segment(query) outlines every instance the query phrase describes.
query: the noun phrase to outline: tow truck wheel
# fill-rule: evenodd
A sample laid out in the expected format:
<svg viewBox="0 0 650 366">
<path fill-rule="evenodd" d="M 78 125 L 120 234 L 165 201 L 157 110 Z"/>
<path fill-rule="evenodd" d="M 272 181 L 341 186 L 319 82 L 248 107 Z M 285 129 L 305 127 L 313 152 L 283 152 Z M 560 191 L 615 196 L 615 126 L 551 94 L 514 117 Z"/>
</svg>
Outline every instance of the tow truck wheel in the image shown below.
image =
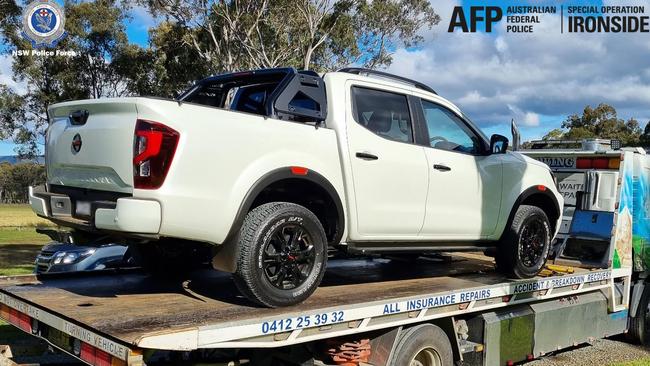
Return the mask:
<svg viewBox="0 0 650 366">
<path fill-rule="evenodd" d="M 272 202 L 256 207 L 247 214 L 239 233 L 239 249 L 237 270 L 234 274 L 234 280 L 241 293 L 254 302 L 270 307 L 278 307 L 298 304 L 310 296 L 319 285 L 325 272 L 327 240 L 324 230 L 317 217 L 310 211 L 304 207 L 296 204 L 283 202 Z"/>
<path fill-rule="evenodd" d="M 453 352 L 449 339 L 442 329 L 432 324 L 421 324 L 403 331 L 398 340 L 393 354 L 394 356 L 391 363 L 395 365 L 418 366 L 442 366 L 453 365 Z"/>
<path fill-rule="evenodd" d="M 528 205 L 519 206 L 511 223 L 502 237 L 495 260 L 498 270 L 514 278 L 530 278 L 536 276 L 545 264 L 550 250 L 551 234 L 550 224 L 547 216 L 541 208 Z"/>
<path fill-rule="evenodd" d="M 646 346 L 650 345 L 650 289 L 646 283 L 640 299 L 636 313 L 636 316 L 630 318 L 628 334 L 627 335 L 630 340 L 639 344 Z"/>
</svg>

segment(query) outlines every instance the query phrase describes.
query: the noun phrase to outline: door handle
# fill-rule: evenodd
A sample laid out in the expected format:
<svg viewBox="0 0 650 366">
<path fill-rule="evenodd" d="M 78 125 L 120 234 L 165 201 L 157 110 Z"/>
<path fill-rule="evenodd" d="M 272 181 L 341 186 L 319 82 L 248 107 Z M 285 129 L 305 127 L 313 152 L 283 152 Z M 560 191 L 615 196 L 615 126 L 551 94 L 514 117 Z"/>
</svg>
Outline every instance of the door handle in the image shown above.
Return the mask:
<svg viewBox="0 0 650 366">
<path fill-rule="evenodd" d="M 451 168 L 445 165 L 439 164 L 435 164 L 434 163 L 433 168 L 440 171 L 450 171 L 451 169 Z"/>
<path fill-rule="evenodd" d="M 357 152 L 356 155 L 356 157 L 361 159 L 368 160 L 376 160 L 380 159 L 376 155 L 366 152 Z"/>
</svg>

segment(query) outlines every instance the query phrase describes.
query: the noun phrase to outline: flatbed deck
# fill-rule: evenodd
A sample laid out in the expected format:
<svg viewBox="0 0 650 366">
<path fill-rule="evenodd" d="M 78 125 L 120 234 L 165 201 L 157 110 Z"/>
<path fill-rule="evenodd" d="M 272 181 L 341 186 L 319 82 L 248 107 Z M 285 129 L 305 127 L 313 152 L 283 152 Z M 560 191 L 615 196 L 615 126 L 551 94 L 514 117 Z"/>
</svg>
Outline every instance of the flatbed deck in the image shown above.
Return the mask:
<svg viewBox="0 0 650 366">
<path fill-rule="evenodd" d="M 175 350 L 226 347 L 274 347 L 415 322 L 445 316 L 588 291 L 613 289 L 613 278 L 629 274 L 624 270 L 578 270 L 573 274 L 521 281 L 510 280 L 495 272 L 491 260 L 485 256 L 452 256 L 448 261 L 423 259 L 407 264 L 384 260 L 331 260 L 321 286 L 306 302 L 292 307 L 271 309 L 254 306 L 238 294 L 229 275 L 210 270 L 197 271 L 183 278 L 159 279 L 138 271 L 13 277 L 0 278 L 0 302 L 73 337 L 78 338 L 123 359 L 133 349 L 145 348 Z"/>
</svg>

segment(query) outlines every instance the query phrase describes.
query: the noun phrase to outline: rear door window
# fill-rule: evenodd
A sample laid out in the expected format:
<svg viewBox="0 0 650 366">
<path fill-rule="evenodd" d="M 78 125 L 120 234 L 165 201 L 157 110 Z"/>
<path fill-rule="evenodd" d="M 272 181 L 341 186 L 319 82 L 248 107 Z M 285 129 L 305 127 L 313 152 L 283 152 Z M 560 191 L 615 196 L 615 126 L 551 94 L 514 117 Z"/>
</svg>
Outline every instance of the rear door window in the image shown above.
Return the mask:
<svg viewBox="0 0 650 366">
<path fill-rule="evenodd" d="M 409 110 L 407 97 L 401 94 L 360 87 L 352 87 L 353 105 L 353 110 L 355 121 L 377 135 L 390 140 L 401 142 L 414 142 L 411 116 Z"/>
</svg>

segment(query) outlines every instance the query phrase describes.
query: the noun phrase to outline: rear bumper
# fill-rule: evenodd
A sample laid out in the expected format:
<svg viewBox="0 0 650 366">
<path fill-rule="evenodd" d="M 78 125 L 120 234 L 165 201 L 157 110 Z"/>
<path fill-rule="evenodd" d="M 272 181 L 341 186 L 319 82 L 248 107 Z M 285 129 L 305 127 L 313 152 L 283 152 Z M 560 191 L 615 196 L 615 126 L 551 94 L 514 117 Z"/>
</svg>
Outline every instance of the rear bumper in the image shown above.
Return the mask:
<svg viewBox="0 0 650 366">
<path fill-rule="evenodd" d="M 143 234 L 159 234 L 162 219 L 161 206 L 158 201 L 129 198 L 118 198 L 114 204 L 108 205 L 102 203 L 99 208 L 95 209 L 89 221 L 73 217 L 71 207 L 67 208 L 68 213 L 53 214 L 52 203 L 53 198 L 59 203 L 64 195 L 59 194 L 53 194 L 43 191 L 39 191 L 33 187 L 29 187 L 29 202 L 34 212 L 38 215 L 49 219 L 63 226 L 78 227 L 84 229 L 96 229 Z M 70 202 L 69 196 L 67 202 Z"/>
<path fill-rule="evenodd" d="M 160 231 L 161 217 L 161 207 L 159 202 L 155 201 L 134 199 L 130 198 L 118 198 L 115 209 L 100 208 L 95 211 L 95 219 L 94 223 L 96 228 L 117 231 L 151 234 L 156 234 Z"/>
<path fill-rule="evenodd" d="M 36 196 L 34 187 L 29 186 L 28 190 L 29 196 L 29 202 L 31 206 L 33 211 L 39 216 L 48 217 L 48 206 L 45 199 L 41 197 Z"/>
</svg>

